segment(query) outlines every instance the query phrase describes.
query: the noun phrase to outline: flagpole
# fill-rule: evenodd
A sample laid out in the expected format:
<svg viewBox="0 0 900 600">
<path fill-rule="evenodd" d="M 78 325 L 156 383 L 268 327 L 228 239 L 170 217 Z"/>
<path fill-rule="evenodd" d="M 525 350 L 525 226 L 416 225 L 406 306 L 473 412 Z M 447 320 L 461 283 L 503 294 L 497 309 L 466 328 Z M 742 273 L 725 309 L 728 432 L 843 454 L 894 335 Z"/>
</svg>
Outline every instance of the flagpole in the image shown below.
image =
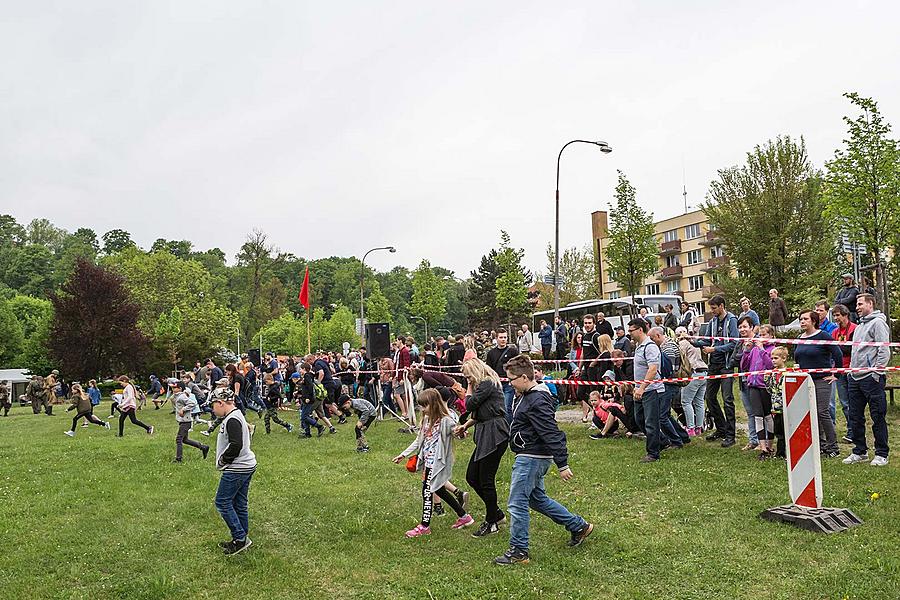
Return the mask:
<svg viewBox="0 0 900 600">
<path fill-rule="evenodd" d="M 311 344 L 310 321 L 310 313 L 309 309 L 306 310 L 307 332 L 307 355 L 311 354 Z"/>
</svg>

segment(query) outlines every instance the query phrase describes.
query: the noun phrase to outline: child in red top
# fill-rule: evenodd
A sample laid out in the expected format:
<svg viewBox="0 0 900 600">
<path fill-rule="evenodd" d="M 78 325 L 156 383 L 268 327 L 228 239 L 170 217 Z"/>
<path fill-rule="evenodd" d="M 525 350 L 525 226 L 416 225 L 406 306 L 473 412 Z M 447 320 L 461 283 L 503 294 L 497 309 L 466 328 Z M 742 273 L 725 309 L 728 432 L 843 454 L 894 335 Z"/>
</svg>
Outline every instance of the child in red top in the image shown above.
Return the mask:
<svg viewBox="0 0 900 600">
<path fill-rule="evenodd" d="M 589 398 L 593 411 L 592 422 L 599 431 L 591 435 L 591 439 L 601 439 L 615 433 L 621 423 L 624 428 L 625 410 L 623 405 L 615 402 L 611 387 L 606 386 L 604 390 L 609 390 L 603 394 L 595 390 L 590 393 Z M 608 381 L 612 384 L 612 377 L 608 372 L 603 376 L 604 382 Z"/>
</svg>

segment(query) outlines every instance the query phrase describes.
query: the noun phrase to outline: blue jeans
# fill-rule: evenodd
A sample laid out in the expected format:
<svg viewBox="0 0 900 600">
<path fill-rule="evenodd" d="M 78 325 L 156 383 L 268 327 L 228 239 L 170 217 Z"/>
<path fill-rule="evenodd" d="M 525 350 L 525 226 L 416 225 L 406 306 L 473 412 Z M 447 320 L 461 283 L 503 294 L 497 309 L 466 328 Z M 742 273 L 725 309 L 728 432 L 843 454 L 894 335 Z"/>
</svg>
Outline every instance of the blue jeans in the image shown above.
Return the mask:
<svg viewBox="0 0 900 600">
<path fill-rule="evenodd" d="M 753 413 L 751 403 L 750 405 L 749 392 L 742 380 L 739 385 L 740 391 L 740 397 L 746 413 L 748 417 L 748 437 L 750 445 L 758 445 L 758 438 L 755 425 L 753 423 Z"/>
<path fill-rule="evenodd" d="M 867 376 L 859 381 L 850 376 L 848 383 L 851 420 L 851 434 L 854 444 L 853 453 L 859 455 L 867 454 L 865 407 L 868 403 L 872 424 L 876 456 L 888 457 L 889 452 L 888 441 L 888 431 L 886 423 L 886 413 L 887 407 L 885 391 L 886 378 L 883 374 L 876 377 Z"/>
<path fill-rule="evenodd" d="M 244 540 L 247 536 L 249 530 L 248 511 L 248 495 L 250 483 L 253 473 L 223 471 L 220 480 L 215 499 L 215 506 L 231 532 L 232 540 Z"/>
<path fill-rule="evenodd" d="M 664 384 L 665 388 L 661 399 L 659 415 L 660 429 L 663 436 L 668 439 L 669 443 L 676 446 L 682 445 L 689 443 L 690 439 L 686 432 L 674 418 L 671 413 L 671 404 L 678 392 L 679 386 L 672 384 Z"/>
<path fill-rule="evenodd" d="M 570 532 L 580 531 L 587 524 L 583 518 L 574 514 L 546 494 L 544 483 L 544 478 L 552 462 L 550 459 L 543 459 L 521 456 L 517 456 L 513 465 L 508 506 L 511 521 L 510 528 L 510 547 L 527 551 L 529 547 L 530 508 L 548 517 L 556 523 L 563 526 Z"/>
<path fill-rule="evenodd" d="M 512 423 L 512 405 L 515 394 L 514 388 L 507 381 L 502 383 L 506 415 L 506 419 L 508 423 Z"/>
<path fill-rule="evenodd" d="M 848 374 L 838 374 L 837 377 L 836 387 L 838 396 L 844 417 L 847 424 L 847 432 L 851 431 L 850 421 L 849 398 L 849 391 Z"/>
<path fill-rule="evenodd" d="M 382 396 L 381 403 L 392 412 L 396 412 L 396 408 L 393 401 L 393 384 L 390 382 L 381 384 Z"/>
<path fill-rule="evenodd" d="M 312 416 L 314 411 L 314 404 L 310 403 L 304 403 L 301 405 L 300 420 L 300 424 L 305 434 L 310 434 L 310 427 L 318 427 L 318 422 L 315 417 Z"/>
<path fill-rule="evenodd" d="M 640 401 L 635 400 L 635 424 L 644 431 L 646 438 L 646 454 L 654 458 L 659 458 L 661 446 L 660 415 L 663 393 L 662 391 L 645 391 Z"/>
</svg>

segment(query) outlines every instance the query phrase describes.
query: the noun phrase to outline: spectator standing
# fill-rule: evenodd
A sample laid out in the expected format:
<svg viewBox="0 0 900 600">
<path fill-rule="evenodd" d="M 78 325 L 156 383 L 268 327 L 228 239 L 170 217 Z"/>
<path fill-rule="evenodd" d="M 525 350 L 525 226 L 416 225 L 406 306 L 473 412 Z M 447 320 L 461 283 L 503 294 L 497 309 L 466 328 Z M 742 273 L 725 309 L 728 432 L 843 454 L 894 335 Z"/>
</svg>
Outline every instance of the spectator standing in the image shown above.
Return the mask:
<svg viewBox="0 0 900 600">
<path fill-rule="evenodd" d="M 787 322 L 788 316 L 787 308 L 785 302 L 778 295 L 778 290 L 773 288 L 769 290 L 769 309 L 768 322 L 778 330 L 784 327 Z"/>
<path fill-rule="evenodd" d="M 557 316 L 555 319 L 555 331 L 554 331 L 556 343 L 556 356 L 557 360 L 563 360 L 567 357 L 570 344 L 569 341 L 568 328 L 566 322 Z"/>
<path fill-rule="evenodd" d="M 757 312 L 751 308 L 750 300 L 746 297 L 742 297 L 740 300 L 741 313 L 737 316 L 739 320 L 745 316 L 750 318 L 754 328 L 758 328 L 760 324 L 760 318 Z"/>
<path fill-rule="evenodd" d="M 842 304 L 847 307 L 851 314 L 851 319 L 854 323 L 858 323 L 856 310 L 857 308 L 857 297 L 860 291 L 855 284 L 853 275 L 845 272 L 842 276 L 842 287 L 837 292 L 835 300 L 835 304 Z"/>
<path fill-rule="evenodd" d="M 647 463 L 659 460 L 662 445 L 660 426 L 660 408 L 664 391 L 663 384 L 654 380 L 660 379 L 659 370 L 661 355 L 659 348 L 647 335 L 648 327 L 645 319 L 636 318 L 629 322 L 629 334 L 635 343 L 634 368 L 635 381 L 641 381 L 634 390 L 635 418 L 638 427 L 642 427 L 646 437 L 646 454 L 640 461 Z"/>
<path fill-rule="evenodd" d="M 886 380 L 886 372 L 871 371 L 869 372 L 850 373 L 848 382 L 851 436 L 853 440 L 854 447 L 851 455 L 844 459 L 844 464 L 852 464 L 868 460 L 868 451 L 865 432 L 865 406 L 869 406 L 876 455 L 871 462 L 871 466 L 887 466 L 889 454 L 885 388 Z M 853 342 L 889 342 L 890 332 L 885 315 L 874 307 L 874 297 L 869 294 L 858 294 L 856 309 L 860 320 L 853 334 Z M 882 368 L 887 366 L 890 360 L 890 348 L 884 345 L 868 346 L 856 345 L 852 350 L 850 366 L 854 368 Z"/>
<path fill-rule="evenodd" d="M 506 363 L 512 358 L 519 355 L 519 351 L 508 344 L 508 335 L 506 331 L 502 330 L 497 332 L 497 346 L 493 348 L 487 353 L 486 362 L 489 367 L 502 379 L 507 379 L 506 367 Z M 514 394 L 514 389 L 507 380 L 502 382 L 504 398 L 504 405 L 506 418 L 508 422 L 513 418 L 511 413 Z"/>
<path fill-rule="evenodd" d="M 824 457 L 833 458 L 839 455 L 834 425 L 830 412 L 831 389 L 835 379 L 834 374 L 824 373 L 812 373 L 810 376 L 815 389 L 816 406 L 821 450 Z M 794 360 L 801 369 L 826 369 L 839 366 L 843 361 L 842 353 L 836 345 L 798 344 L 794 352 Z M 819 315 L 813 310 L 808 310 L 801 313 L 800 318 L 801 334 L 799 340 L 832 341 L 832 337 L 819 329 Z"/>
<path fill-rule="evenodd" d="M 725 300 L 721 295 L 715 295 L 707 302 L 713 314 L 710 323 L 709 335 L 713 338 L 693 341 L 694 345 L 700 347 L 706 355 L 709 368 L 708 375 L 717 375 L 734 373 L 731 358 L 738 332 L 737 318 L 726 309 Z M 735 411 L 733 385 L 733 378 L 729 378 L 708 380 L 705 395 L 705 404 L 715 423 L 716 430 L 705 439 L 709 441 L 721 440 L 721 446 L 726 448 L 735 445 Z M 724 407 L 719 404 L 717 397 L 720 390 Z"/>
<path fill-rule="evenodd" d="M 602 312 L 598 312 L 596 316 L 595 329 L 599 335 L 607 334 L 611 339 L 614 337 L 614 331 L 612 326 L 610 322 L 605 319 L 605 314 Z"/>
<path fill-rule="evenodd" d="M 539 337 L 541 344 L 542 355 L 544 360 L 549 360 L 550 358 L 553 340 L 553 330 L 545 320 L 541 320 L 540 325 Z"/>
<path fill-rule="evenodd" d="M 837 327 L 831 333 L 833 339 L 840 342 L 852 341 L 857 325 L 850 321 L 850 313 L 842 303 L 831 309 Z M 842 439 L 848 443 L 852 443 L 850 419 L 848 377 L 848 373 L 838 373 L 837 378 L 837 392 L 847 427 L 847 432 Z M 848 345 L 840 346 L 843 358 L 842 368 L 850 368 L 852 346 Z"/>
<path fill-rule="evenodd" d="M 681 401 L 685 419 L 685 424 L 689 437 L 694 437 L 702 434 L 705 421 L 705 401 L 704 397 L 707 383 L 706 379 L 694 379 L 681 389 Z M 690 364 L 692 377 L 706 376 L 709 367 L 703 359 L 700 349 L 691 344 L 689 340 L 684 336 L 688 335 L 688 330 L 681 326 L 676 329 L 676 334 L 679 339 L 678 344 L 681 355 L 685 356 Z"/>
<path fill-rule="evenodd" d="M 819 329 L 831 335 L 838 326 L 828 318 L 830 305 L 826 300 L 822 299 L 815 303 L 815 310 L 819 316 L 820 322 Z"/>
<path fill-rule="evenodd" d="M 519 331 L 517 339 L 517 345 L 518 349 L 521 354 L 530 354 L 533 342 L 531 333 L 527 324 L 523 324 Z"/>
<path fill-rule="evenodd" d="M 674 312 L 674 308 L 672 304 L 666 304 L 664 307 L 665 315 L 663 321 L 663 327 L 669 329 L 673 331 L 678 327 L 679 323 L 678 319 Z"/>
</svg>

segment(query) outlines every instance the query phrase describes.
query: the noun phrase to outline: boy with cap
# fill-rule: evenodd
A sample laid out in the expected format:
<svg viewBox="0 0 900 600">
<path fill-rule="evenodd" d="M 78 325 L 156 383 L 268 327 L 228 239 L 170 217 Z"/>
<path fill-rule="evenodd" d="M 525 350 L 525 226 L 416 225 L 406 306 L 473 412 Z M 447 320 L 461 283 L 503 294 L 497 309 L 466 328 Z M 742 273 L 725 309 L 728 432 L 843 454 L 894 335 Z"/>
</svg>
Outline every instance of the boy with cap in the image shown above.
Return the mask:
<svg viewBox="0 0 900 600">
<path fill-rule="evenodd" d="M 375 420 L 377 412 L 375 407 L 367 400 L 360 398 L 352 398 L 347 394 L 342 394 L 340 398 L 340 406 L 341 410 L 348 414 L 350 410 L 356 413 L 359 419 L 355 427 L 355 432 L 357 443 L 357 452 L 364 453 L 369 451 L 369 447 L 366 439 L 364 433 Z"/>
<path fill-rule="evenodd" d="M 251 438 L 248 425 L 242 413 L 235 407 L 233 395 L 224 390 L 216 390 L 211 400 L 213 411 L 217 418 L 221 420 L 221 427 L 217 438 L 216 457 L 216 468 L 222 472 L 215 499 L 215 506 L 229 529 L 232 537 L 230 541 L 219 543 L 226 555 L 232 555 L 247 549 L 252 543 L 247 534 L 249 529 L 248 496 L 250 483 L 257 465 L 255 454 L 250 449 Z"/>
<path fill-rule="evenodd" d="M 197 405 L 197 400 L 194 394 L 185 391 L 185 384 L 180 380 L 175 379 L 169 386 L 173 393 L 173 403 L 178 430 L 176 437 L 176 456 L 173 462 L 181 464 L 183 453 L 183 443 L 201 450 L 204 459 L 207 457 L 210 447 L 188 438 L 193 422 L 193 412 Z"/>
</svg>

